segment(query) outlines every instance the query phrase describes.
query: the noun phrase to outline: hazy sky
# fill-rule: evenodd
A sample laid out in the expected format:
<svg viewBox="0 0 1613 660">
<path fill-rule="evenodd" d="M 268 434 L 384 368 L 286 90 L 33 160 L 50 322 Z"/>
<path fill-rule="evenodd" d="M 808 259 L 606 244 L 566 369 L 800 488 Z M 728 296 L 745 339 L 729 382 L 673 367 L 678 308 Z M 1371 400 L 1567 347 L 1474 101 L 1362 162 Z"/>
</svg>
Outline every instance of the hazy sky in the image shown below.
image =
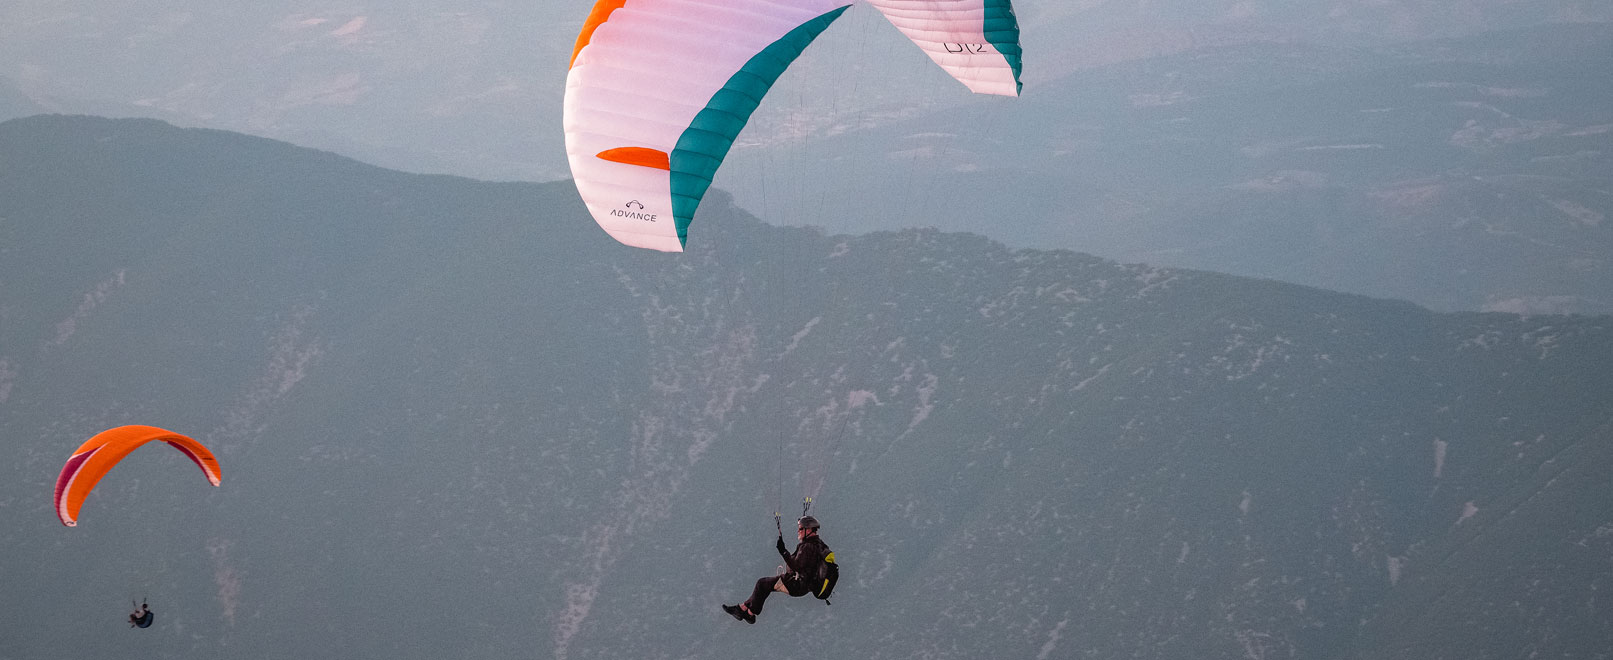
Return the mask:
<svg viewBox="0 0 1613 660">
<path fill-rule="evenodd" d="M 97 3 L 20 2 L 0 10 L 0 74 L 43 103 L 73 110 L 89 104 L 107 113 L 148 113 L 182 123 L 226 128 L 346 151 L 373 151 L 388 165 L 413 170 L 442 171 L 494 178 L 556 179 L 565 176 L 559 143 L 559 107 L 567 61 L 588 2 L 422 2 L 330 7 L 319 3 L 260 3 L 248 8 L 221 8 L 212 3 L 135 3 L 107 8 Z M 872 9 L 851 12 L 804 58 L 781 93 L 846 84 L 857 86 L 857 94 L 838 93 L 834 99 L 844 108 L 929 102 L 925 88 L 945 77 L 927 69 L 925 59 Z M 1026 41 L 1034 45 L 1042 37 L 1027 33 Z"/>
<path fill-rule="evenodd" d="M 444 0 L 343 4 L 275 0 L 234 6 L 196 0 L 119 2 L 18 0 L 0 6 L 0 74 L 50 108 L 102 114 L 149 114 L 180 123 L 232 129 L 340 151 L 373 162 L 415 171 L 440 171 L 487 178 L 548 180 L 566 176 L 558 146 L 559 99 L 569 52 L 591 3 L 581 0 L 448 2 Z M 1443 3 L 1437 9 L 1410 2 L 1085 2 L 1017 2 L 1026 53 L 1026 91 L 1077 69 L 1221 42 L 1254 39 L 1373 39 L 1444 35 L 1551 20 L 1593 19 L 1613 11 L 1584 0 L 1556 0 L 1521 9 L 1501 0 Z M 832 112 L 959 102 L 933 92 L 943 78 L 870 7 L 848 13 L 803 59 L 778 92 L 814 93 L 851 84 L 857 92 L 837 94 Z M 765 106 L 757 121 L 774 120 Z"/>
</svg>

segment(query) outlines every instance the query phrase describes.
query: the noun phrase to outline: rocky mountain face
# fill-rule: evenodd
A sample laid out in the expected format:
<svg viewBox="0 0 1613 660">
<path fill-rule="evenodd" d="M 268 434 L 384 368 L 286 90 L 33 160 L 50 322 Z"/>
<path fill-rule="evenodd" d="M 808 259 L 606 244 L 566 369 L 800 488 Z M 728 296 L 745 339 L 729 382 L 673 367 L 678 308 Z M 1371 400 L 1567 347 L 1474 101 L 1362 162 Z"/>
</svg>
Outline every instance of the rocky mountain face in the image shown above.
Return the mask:
<svg viewBox="0 0 1613 660">
<path fill-rule="evenodd" d="M 1184 269 L 1123 265 L 1070 251 L 1013 249 L 974 235 L 926 230 L 845 235 L 762 225 L 719 194 L 706 200 L 683 256 L 617 246 L 590 222 L 569 184 L 502 184 L 393 172 L 259 138 L 131 120 L 46 116 L 0 123 L 0 432 L 9 460 L 0 463 L 1 656 L 619 658 L 864 657 L 1431 658 L 1593 657 L 1613 645 L 1603 591 L 1613 584 L 1613 321 L 1606 317 L 1436 313 L 1410 304 Z M 142 448 L 106 477 L 72 530 L 55 522 L 48 495 L 67 452 L 96 431 L 126 423 L 156 424 L 198 438 L 219 454 L 224 482 L 213 490 L 176 451 Z M 775 569 L 773 512 L 792 518 L 807 495 L 844 570 L 834 603 L 778 598 L 753 627 L 718 612 Z M 125 598 L 149 598 L 159 623 L 144 632 L 124 629 Z"/>
</svg>

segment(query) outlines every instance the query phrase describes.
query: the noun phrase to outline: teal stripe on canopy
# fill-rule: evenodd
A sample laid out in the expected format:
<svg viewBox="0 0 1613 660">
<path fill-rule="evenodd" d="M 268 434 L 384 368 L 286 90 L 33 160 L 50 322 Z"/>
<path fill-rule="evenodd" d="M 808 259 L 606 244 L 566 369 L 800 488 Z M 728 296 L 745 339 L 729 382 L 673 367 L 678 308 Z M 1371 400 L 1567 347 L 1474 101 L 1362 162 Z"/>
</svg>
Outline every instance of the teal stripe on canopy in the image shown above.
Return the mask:
<svg viewBox="0 0 1613 660">
<path fill-rule="evenodd" d="M 999 53 L 1003 54 L 1012 70 L 1016 84 L 1016 92 L 1022 90 L 1020 79 L 1022 63 L 1022 51 L 1019 42 L 1019 31 L 1016 18 L 1009 0 L 985 0 L 984 5 L 985 10 L 983 31 L 987 39 Z"/>
<path fill-rule="evenodd" d="M 687 229 L 699 204 L 733 142 L 772 85 L 811 42 L 847 9 L 848 5 L 823 14 L 797 27 L 755 55 L 725 83 L 680 136 L 669 158 L 670 180 L 675 226 L 681 245 L 686 244 Z"/>
</svg>

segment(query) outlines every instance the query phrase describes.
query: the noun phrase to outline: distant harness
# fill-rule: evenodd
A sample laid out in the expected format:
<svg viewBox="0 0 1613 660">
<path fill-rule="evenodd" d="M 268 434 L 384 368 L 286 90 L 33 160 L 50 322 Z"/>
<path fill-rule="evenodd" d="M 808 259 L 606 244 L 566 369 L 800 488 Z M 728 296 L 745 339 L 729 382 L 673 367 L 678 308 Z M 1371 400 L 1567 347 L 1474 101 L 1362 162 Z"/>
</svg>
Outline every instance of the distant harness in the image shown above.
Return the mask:
<svg viewBox="0 0 1613 660">
<path fill-rule="evenodd" d="M 154 614 L 143 601 L 134 610 L 145 612 L 137 618 L 132 611 L 129 618 L 131 627 L 147 628 L 151 626 L 154 620 Z M 131 606 L 134 606 L 134 601 L 131 599 Z"/>
</svg>

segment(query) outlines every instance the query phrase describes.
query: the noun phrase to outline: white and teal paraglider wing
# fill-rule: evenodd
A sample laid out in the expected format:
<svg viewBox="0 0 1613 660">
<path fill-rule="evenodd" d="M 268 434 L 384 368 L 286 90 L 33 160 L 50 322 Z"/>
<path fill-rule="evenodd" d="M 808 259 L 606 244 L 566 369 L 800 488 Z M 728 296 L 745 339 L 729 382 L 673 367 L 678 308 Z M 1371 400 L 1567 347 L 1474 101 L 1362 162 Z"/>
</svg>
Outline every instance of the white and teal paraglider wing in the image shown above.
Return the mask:
<svg viewBox="0 0 1613 660">
<path fill-rule="evenodd" d="M 581 197 L 598 223 L 614 238 L 627 245 L 674 252 L 683 250 L 688 227 L 722 160 L 769 88 L 798 55 L 850 5 L 846 0 L 598 0 L 578 39 L 568 77 L 562 113 L 568 160 Z"/>
<path fill-rule="evenodd" d="M 923 49 L 935 63 L 976 93 L 1016 96 L 1020 93 L 1021 54 L 1018 25 L 1009 0 L 867 0 L 875 6 L 903 33 Z"/>
</svg>

